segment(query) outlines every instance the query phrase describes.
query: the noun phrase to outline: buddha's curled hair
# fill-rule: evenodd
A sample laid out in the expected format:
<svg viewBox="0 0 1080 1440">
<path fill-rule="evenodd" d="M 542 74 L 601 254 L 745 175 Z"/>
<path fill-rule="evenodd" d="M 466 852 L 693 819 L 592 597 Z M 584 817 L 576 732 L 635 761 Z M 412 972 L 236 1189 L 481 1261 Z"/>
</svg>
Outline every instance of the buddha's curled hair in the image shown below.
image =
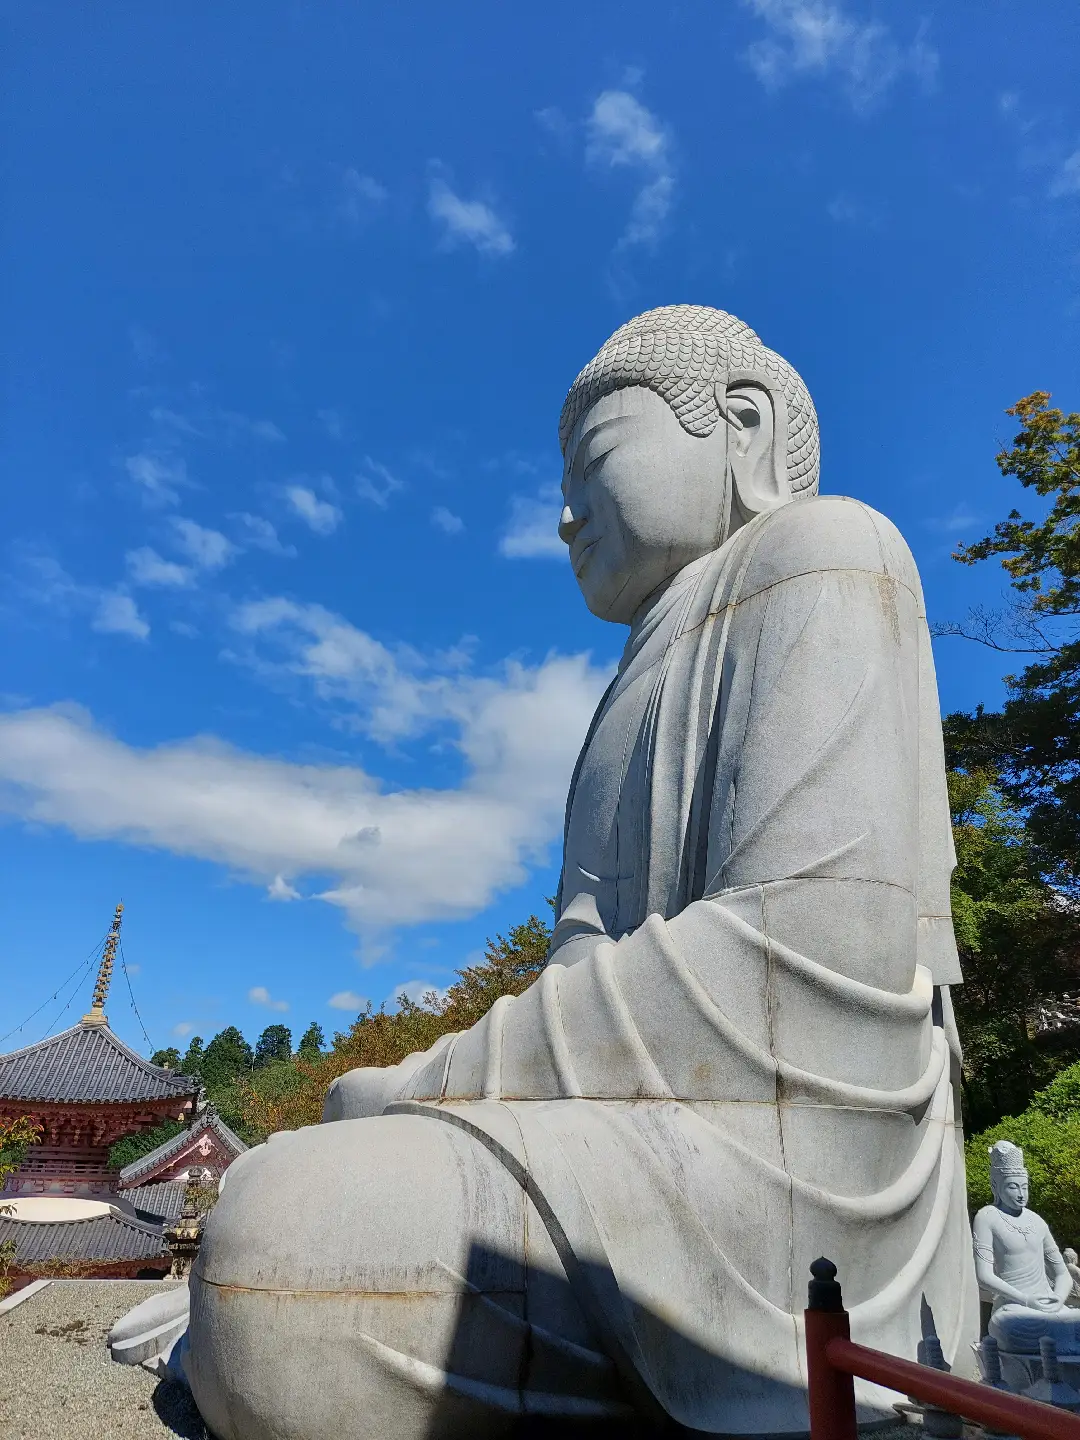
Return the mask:
<svg viewBox="0 0 1080 1440">
<path fill-rule="evenodd" d="M 756 375 L 771 382 L 784 398 L 787 415 L 787 475 L 793 497 L 817 492 L 819 473 L 819 436 L 816 412 L 804 382 L 787 361 L 764 346 L 752 329 L 734 316 L 709 306 L 675 305 L 644 312 L 618 328 L 572 384 L 562 410 L 559 432 L 563 452 L 579 419 L 597 399 L 620 388 L 641 384 L 653 390 L 670 405 L 684 430 L 700 438 L 711 433 L 722 416 L 715 394 L 715 379 L 731 374 Z"/>
</svg>

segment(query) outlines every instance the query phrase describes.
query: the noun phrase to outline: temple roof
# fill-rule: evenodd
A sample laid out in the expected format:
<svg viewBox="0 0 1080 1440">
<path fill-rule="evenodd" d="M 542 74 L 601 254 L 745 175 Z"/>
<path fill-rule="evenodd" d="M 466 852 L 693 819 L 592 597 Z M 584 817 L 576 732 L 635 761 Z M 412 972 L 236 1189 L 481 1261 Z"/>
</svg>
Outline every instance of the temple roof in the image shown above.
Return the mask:
<svg viewBox="0 0 1080 1440">
<path fill-rule="evenodd" d="M 225 1123 L 213 1109 L 209 1108 L 190 1126 L 145 1155 L 132 1162 L 120 1171 L 120 1186 L 125 1187 L 137 1184 L 139 1177 L 150 1174 L 198 1140 L 199 1136 L 208 1131 L 214 1132 L 233 1159 L 249 1148 Z"/>
<path fill-rule="evenodd" d="M 159 1225 L 172 1222 L 180 1216 L 187 1186 L 184 1180 L 152 1182 L 124 1192 L 121 1198 L 133 1206 L 138 1217 L 148 1221 L 156 1221 Z"/>
<path fill-rule="evenodd" d="M 58 1035 L 0 1057 L 0 1100 L 117 1104 L 194 1096 L 198 1086 L 191 1078 L 154 1066 L 123 1044 L 103 1021 L 85 1020 Z"/>
<path fill-rule="evenodd" d="M 54 1259 L 108 1261 L 150 1259 L 165 1254 L 161 1223 L 142 1222 L 114 1208 L 108 1213 L 88 1218 L 49 1222 L 22 1221 L 0 1215 L 0 1244 L 13 1240 L 16 1245 L 14 1260 L 17 1265 Z"/>
</svg>

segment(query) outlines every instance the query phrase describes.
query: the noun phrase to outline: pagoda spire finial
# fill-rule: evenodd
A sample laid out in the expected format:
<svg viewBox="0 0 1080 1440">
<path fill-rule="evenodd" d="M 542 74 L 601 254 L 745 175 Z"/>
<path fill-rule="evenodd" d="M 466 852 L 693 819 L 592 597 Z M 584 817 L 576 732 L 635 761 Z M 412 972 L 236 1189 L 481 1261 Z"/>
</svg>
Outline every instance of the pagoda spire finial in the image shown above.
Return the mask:
<svg viewBox="0 0 1080 1440">
<path fill-rule="evenodd" d="M 120 935 L 123 911 L 123 903 L 117 903 L 110 931 L 106 939 L 98 972 L 90 1011 L 82 1017 L 83 1023 L 106 1024 L 107 1020 L 104 1010 Z"/>
</svg>

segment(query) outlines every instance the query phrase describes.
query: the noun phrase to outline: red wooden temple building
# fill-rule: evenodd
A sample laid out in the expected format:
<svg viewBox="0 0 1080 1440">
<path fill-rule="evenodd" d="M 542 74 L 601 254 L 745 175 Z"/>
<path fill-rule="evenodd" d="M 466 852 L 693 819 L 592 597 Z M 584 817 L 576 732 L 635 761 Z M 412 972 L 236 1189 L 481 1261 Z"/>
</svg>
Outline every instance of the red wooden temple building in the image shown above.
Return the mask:
<svg viewBox="0 0 1080 1440">
<path fill-rule="evenodd" d="M 210 1170 L 215 1179 L 246 1146 L 209 1107 L 199 1110 L 199 1080 L 152 1064 L 125 1045 L 111 1030 L 104 1009 L 119 941 L 123 907 L 118 905 L 102 956 L 90 1009 L 75 1026 L 30 1046 L 0 1056 L 0 1120 L 28 1116 L 42 1126 L 41 1142 L 30 1148 L 20 1169 L 8 1178 L 0 1199 L 12 1212 L 0 1215 L 0 1241 L 13 1240 L 17 1249 L 13 1273 L 28 1272 L 43 1262 L 64 1260 L 77 1265 L 81 1274 L 132 1275 L 169 1268 L 162 1227 L 179 1214 L 188 1169 L 195 1164 Z M 178 1119 L 188 1121 L 188 1128 L 119 1173 L 108 1168 L 109 1148 L 120 1138 Z"/>
</svg>

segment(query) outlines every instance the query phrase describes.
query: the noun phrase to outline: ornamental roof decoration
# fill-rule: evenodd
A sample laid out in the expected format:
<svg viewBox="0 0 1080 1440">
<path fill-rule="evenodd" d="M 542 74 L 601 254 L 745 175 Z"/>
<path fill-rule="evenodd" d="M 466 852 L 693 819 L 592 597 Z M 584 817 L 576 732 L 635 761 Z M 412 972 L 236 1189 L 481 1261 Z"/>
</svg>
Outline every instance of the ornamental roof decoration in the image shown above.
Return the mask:
<svg viewBox="0 0 1080 1440">
<path fill-rule="evenodd" d="M 148 1178 L 190 1147 L 197 1147 L 201 1138 L 214 1135 L 228 1154 L 230 1162 L 249 1148 L 209 1105 L 191 1126 L 165 1142 L 152 1151 L 129 1164 L 120 1171 L 120 1188 L 138 1186 L 142 1177 Z M 208 1144 L 203 1154 L 196 1153 L 192 1158 L 195 1163 L 200 1163 L 211 1152 Z"/>
<path fill-rule="evenodd" d="M 198 1087 L 193 1078 L 155 1066 L 130 1049 L 112 1032 L 103 1016 L 85 1020 L 53 1037 L 0 1056 L 0 1101 L 115 1104 L 195 1097 Z"/>
</svg>

